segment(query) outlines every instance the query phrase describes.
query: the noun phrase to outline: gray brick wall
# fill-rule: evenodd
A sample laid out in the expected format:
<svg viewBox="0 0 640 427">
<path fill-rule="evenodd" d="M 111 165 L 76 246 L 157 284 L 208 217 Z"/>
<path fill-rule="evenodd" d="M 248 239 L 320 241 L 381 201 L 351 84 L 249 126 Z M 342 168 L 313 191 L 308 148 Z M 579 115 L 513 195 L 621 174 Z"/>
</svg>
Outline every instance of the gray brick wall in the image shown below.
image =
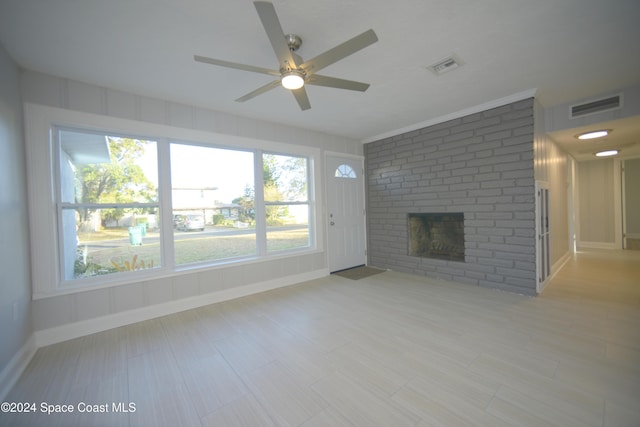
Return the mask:
<svg viewBox="0 0 640 427">
<path fill-rule="evenodd" d="M 367 179 L 368 259 L 370 265 L 388 269 L 532 295 L 536 293 L 535 268 L 534 127 L 534 99 L 527 99 L 479 113 L 370 143 L 364 146 Z M 458 262 L 408 256 L 407 213 L 463 212 L 465 219 L 465 262 Z"/>
</svg>

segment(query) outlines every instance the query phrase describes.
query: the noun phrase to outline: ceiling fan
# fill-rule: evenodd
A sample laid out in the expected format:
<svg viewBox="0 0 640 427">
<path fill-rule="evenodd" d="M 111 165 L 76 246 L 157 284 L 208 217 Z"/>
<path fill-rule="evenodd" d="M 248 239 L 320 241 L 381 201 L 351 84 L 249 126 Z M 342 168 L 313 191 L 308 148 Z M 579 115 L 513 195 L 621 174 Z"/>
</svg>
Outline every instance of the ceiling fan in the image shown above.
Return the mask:
<svg viewBox="0 0 640 427">
<path fill-rule="evenodd" d="M 279 63 L 279 69 L 276 70 L 231 62 L 197 55 L 193 58 L 199 62 L 275 76 L 277 79 L 237 99 L 238 102 L 243 102 L 277 87 L 281 85 L 291 91 L 302 110 L 310 109 L 310 103 L 304 86 L 305 84 L 351 90 L 365 92 L 370 84 L 314 74 L 318 71 L 376 42 L 378 38 L 373 30 L 369 30 L 307 61 L 303 61 L 301 57 L 294 53 L 302 43 L 301 38 L 294 34 L 284 34 L 274 7 L 271 2 L 261 1 L 254 1 L 255 7 L 275 53 Z"/>
</svg>

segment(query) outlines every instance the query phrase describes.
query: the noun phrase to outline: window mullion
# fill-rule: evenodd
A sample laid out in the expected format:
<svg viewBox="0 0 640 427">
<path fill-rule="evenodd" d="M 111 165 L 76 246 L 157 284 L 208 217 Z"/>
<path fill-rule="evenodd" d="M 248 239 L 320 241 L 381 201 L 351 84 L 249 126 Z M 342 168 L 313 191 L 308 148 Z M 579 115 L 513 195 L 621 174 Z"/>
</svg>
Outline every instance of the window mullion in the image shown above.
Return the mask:
<svg viewBox="0 0 640 427">
<path fill-rule="evenodd" d="M 103 209 L 133 208 L 153 208 L 158 206 L 158 203 L 91 203 L 74 203 L 62 202 L 58 204 L 61 209 Z"/>
<path fill-rule="evenodd" d="M 279 206 L 300 205 L 307 205 L 310 203 L 307 199 L 306 201 L 264 201 L 265 205 Z"/>
<path fill-rule="evenodd" d="M 317 241 L 316 230 L 316 199 L 315 186 L 316 184 L 313 176 L 314 174 L 314 166 L 313 161 L 309 158 L 307 158 L 307 200 L 309 211 L 308 210 L 309 243 L 311 247 L 315 247 Z"/>
<path fill-rule="evenodd" d="M 254 170 L 255 194 L 254 203 L 256 227 L 257 252 L 258 256 L 262 256 L 267 253 L 266 234 L 266 211 L 264 197 L 264 178 L 263 155 L 262 150 L 256 150 L 254 153 Z"/>
<path fill-rule="evenodd" d="M 175 252 L 173 234 L 173 217 L 171 181 L 170 143 L 165 139 L 157 140 L 158 148 L 158 192 L 160 205 L 159 212 L 160 210 L 161 246 L 161 257 L 163 267 L 171 269 L 175 268 Z"/>
<path fill-rule="evenodd" d="M 51 138 L 54 143 L 54 149 L 52 150 L 52 154 L 55 160 L 53 164 L 53 175 L 54 182 L 53 191 L 56 219 L 57 258 L 56 289 L 64 279 L 64 247 L 63 240 L 64 232 L 62 222 L 63 208 L 62 210 L 61 172 L 60 167 L 61 157 L 60 153 L 61 149 L 60 133 L 58 128 L 52 128 Z"/>
</svg>

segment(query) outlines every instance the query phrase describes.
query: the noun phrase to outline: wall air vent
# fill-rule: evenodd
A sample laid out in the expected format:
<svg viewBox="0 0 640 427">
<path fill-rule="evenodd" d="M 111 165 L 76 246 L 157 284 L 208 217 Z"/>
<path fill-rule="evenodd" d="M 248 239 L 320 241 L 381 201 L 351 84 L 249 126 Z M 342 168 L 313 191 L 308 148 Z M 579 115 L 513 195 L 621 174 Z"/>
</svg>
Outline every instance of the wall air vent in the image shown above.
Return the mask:
<svg viewBox="0 0 640 427">
<path fill-rule="evenodd" d="M 581 104 L 574 105 L 570 107 L 570 118 L 577 118 L 592 114 L 619 109 L 622 105 L 622 95 L 616 95 L 614 96 L 605 98 Z"/>
<path fill-rule="evenodd" d="M 440 75 L 459 67 L 464 63 L 457 57 L 457 56 L 453 55 L 440 61 L 432 65 L 427 67 L 430 71 L 437 75 Z"/>
</svg>

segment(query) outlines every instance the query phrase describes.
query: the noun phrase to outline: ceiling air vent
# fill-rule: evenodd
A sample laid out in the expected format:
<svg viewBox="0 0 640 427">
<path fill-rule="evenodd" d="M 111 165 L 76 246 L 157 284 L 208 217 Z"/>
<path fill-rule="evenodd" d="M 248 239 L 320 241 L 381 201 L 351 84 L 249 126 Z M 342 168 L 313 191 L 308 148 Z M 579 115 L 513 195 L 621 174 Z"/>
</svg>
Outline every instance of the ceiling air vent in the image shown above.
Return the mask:
<svg viewBox="0 0 640 427">
<path fill-rule="evenodd" d="M 574 118 L 581 117 L 592 114 L 617 109 L 621 107 L 621 95 L 617 95 L 610 97 L 601 99 L 581 104 L 570 106 L 570 118 Z"/>
<path fill-rule="evenodd" d="M 436 63 L 432 65 L 427 67 L 431 71 L 436 75 L 440 75 L 459 67 L 463 64 L 457 56 L 453 55 Z"/>
</svg>

